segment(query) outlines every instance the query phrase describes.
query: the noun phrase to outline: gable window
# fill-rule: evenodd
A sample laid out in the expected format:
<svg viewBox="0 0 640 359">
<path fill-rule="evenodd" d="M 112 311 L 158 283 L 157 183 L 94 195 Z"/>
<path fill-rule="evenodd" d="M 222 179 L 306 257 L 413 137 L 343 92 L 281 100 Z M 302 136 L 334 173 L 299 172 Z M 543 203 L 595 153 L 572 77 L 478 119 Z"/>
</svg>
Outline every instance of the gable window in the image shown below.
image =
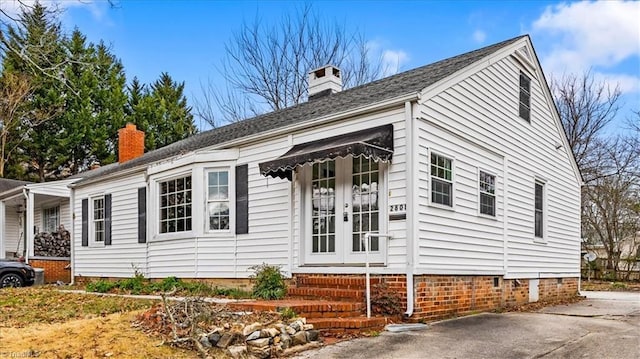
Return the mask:
<svg viewBox="0 0 640 359">
<path fill-rule="evenodd" d="M 103 196 L 92 198 L 92 229 L 93 241 L 103 243 L 105 240 L 105 200 Z"/>
<path fill-rule="evenodd" d="M 46 208 L 42 210 L 43 232 L 48 232 L 50 233 L 55 232 L 58 230 L 60 223 L 60 206 L 54 206 L 56 207 Z"/>
<path fill-rule="evenodd" d="M 207 205 L 207 209 L 209 221 L 209 230 L 213 231 L 220 230 L 229 230 L 230 226 L 230 213 L 229 190 L 229 171 L 208 171 Z"/>
<path fill-rule="evenodd" d="M 531 102 L 530 95 L 530 87 L 531 81 L 529 77 L 522 72 L 520 72 L 519 89 L 519 116 L 524 119 L 530 122 L 530 111 L 531 105 L 530 107 Z"/>
<path fill-rule="evenodd" d="M 433 203 L 452 207 L 453 172 L 452 171 L 452 160 L 437 154 L 431 152 L 431 202 Z"/>
<path fill-rule="evenodd" d="M 479 171 L 479 183 L 480 213 L 484 215 L 495 217 L 496 213 L 496 206 L 495 183 L 496 178 L 494 175 L 487 173 L 483 171 Z"/>
<path fill-rule="evenodd" d="M 535 182 L 535 217 L 534 221 L 535 221 L 534 225 L 535 229 L 535 237 L 539 238 L 543 238 L 544 220 L 544 184 L 540 182 Z"/>
<path fill-rule="evenodd" d="M 192 176 L 187 176 L 160 182 L 159 188 L 160 202 L 160 233 L 166 233 L 190 231 L 192 228 Z"/>
</svg>

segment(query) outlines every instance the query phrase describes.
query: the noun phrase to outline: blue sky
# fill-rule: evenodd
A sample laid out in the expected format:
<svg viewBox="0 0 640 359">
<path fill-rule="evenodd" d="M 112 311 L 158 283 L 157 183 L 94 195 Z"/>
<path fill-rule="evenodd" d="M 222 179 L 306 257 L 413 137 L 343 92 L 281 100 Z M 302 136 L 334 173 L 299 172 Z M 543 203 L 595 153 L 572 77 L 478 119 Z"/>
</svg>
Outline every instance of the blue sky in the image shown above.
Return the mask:
<svg viewBox="0 0 640 359">
<path fill-rule="evenodd" d="M 406 70 L 526 33 L 530 35 L 547 77 L 590 70 L 600 79 L 621 87 L 625 106 L 620 116 L 630 116 L 630 110 L 640 108 L 640 2 L 480 1 L 315 1 L 313 6 L 325 20 L 338 22 L 349 29 L 363 33 L 371 48 L 386 59 L 391 67 Z M 119 0 L 116 7 L 110 7 L 106 1 L 66 0 L 57 2 L 66 9 L 62 17 L 65 30 L 70 32 L 76 26 L 94 42 L 103 40 L 123 62 L 129 80 L 136 76 L 144 83 L 151 83 L 165 70 L 175 79 L 186 83 L 186 95 L 190 100 L 201 96 L 200 84 L 210 80 L 220 86 L 224 85 L 216 68 L 224 55 L 224 46 L 243 21 L 252 22 L 258 16 L 265 23 L 275 23 L 286 13 L 292 13 L 304 3 L 293 1 L 197 1 Z M 15 0 L 2 0 L 3 8 L 15 7 Z"/>
</svg>

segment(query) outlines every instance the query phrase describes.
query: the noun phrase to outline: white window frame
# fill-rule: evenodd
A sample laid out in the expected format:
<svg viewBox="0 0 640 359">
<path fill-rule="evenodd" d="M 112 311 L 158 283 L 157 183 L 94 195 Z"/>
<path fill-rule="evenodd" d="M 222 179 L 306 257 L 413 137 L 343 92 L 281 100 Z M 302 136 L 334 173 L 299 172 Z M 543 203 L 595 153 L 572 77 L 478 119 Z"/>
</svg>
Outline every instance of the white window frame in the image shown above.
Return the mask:
<svg viewBox="0 0 640 359">
<path fill-rule="evenodd" d="M 60 225 L 61 221 L 61 215 L 60 211 L 61 209 L 59 204 L 58 204 L 54 206 L 44 207 L 42 209 L 42 232 L 47 232 L 51 233 L 57 231 Z M 48 231 L 47 225 L 49 221 L 48 220 L 49 211 L 55 211 L 55 219 L 56 223 L 54 228 L 50 231 Z"/>
<path fill-rule="evenodd" d="M 520 69 L 518 80 L 518 117 L 530 123 L 531 123 L 532 119 L 532 108 L 531 104 L 532 92 L 531 90 L 532 86 L 532 77 Z M 528 104 L 521 102 L 520 98 L 524 89 L 521 84 L 522 76 L 526 77 L 529 82 L 529 88 L 527 89 L 528 99 Z M 528 118 L 522 117 L 520 113 L 520 105 L 525 105 L 528 110 Z"/>
<path fill-rule="evenodd" d="M 154 222 L 158 236 L 182 236 L 182 234 L 193 232 L 194 226 L 194 208 L 195 210 L 194 201 L 194 177 L 192 171 L 185 172 L 172 176 L 159 179 L 155 182 L 155 195 L 156 205 L 153 209 L 156 216 Z M 161 189 L 162 183 L 168 182 L 180 179 L 184 179 L 187 177 L 191 177 L 191 201 L 189 204 L 191 208 L 191 216 L 185 216 L 179 218 L 190 218 L 191 222 L 191 229 L 171 232 L 161 232 L 161 213 L 162 209 L 161 202 Z"/>
<path fill-rule="evenodd" d="M 498 199 L 497 195 L 498 191 L 498 177 L 495 172 L 489 171 L 482 168 L 478 168 L 477 174 L 478 196 L 478 205 L 477 210 L 479 216 L 484 217 L 491 219 L 497 219 L 498 211 Z M 481 200 L 482 194 L 486 194 L 494 197 L 494 215 L 484 214 L 481 209 L 482 207 Z M 483 191 L 481 185 L 481 172 L 494 177 L 494 192 L 493 194 Z"/>
<path fill-rule="evenodd" d="M 427 161 L 429 172 L 429 176 L 428 185 L 429 191 L 428 196 L 429 202 L 428 200 L 429 205 L 437 208 L 454 211 L 455 209 L 455 191 L 456 187 L 455 182 L 456 175 L 455 166 L 456 161 L 454 156 L 447 155 L 447 154 L 440 151 L 429 150 L 427 155 L 428 155 Z M 438 203 L 433 201 L 433 179 L 434 177 L 443 182 L 447 182 L 451 184 L 451 206 L 447 205 Z M 439 156 L 451 161 L 451 181 L 435 176 L 432 172 L 432 164 L 431 159 L 432 155 Z"/>
<path fill-rule="evenodd" d="M 534 182 L 533 191 L 533 234 L 534 242 L 542 243 L 546 243 L 547 233 L 547 223 L 548 219 L 547 212 L 547 181 L 539 178 L 535 178 Z M 536 236 L 536 214 L 537 210 L 535 201 L 536 193 L 536 185 L 540 185 L 542 188 L 542 226 L 541 231 L 542 236 Z"/>
<path fill-rule="evenodd" d="M 105 246 L 106 233 L 105 220 L 106 216 L 105 209 L 105 194 L 100 194 L 88 197 L 89 205 L 88 211 L 89 209 L 89 242 L 92 246 L 96 246 L 100 247 Z M 99 201 L 97 200 L 102 200 L 102 217 L 100 220 L 103 224 L 103 236 L 102 241 L 98 241 L 96 237 L 96 230 L 95 205 L 95 201 Z"/>
<path fill-rule="evenodd" d="M 204 173 L 204 179 L 203 184 L 205 196 L 204 219 L 204 233 L 217 234 L 226 234 L 235 233 L 235 214 L 236 210 L 235 205 L 235 167 L 211 167 L 209 168 L 205 168 Z M 209 204 L 214 202 L 227 202 L 229 209 L 229 229 L 210 229 L 210 221 Z M 209 200 L 209 173 L 213 172 L 227 172 L 227 179 L 228 195 L 226 200 Z"/>
</svg>

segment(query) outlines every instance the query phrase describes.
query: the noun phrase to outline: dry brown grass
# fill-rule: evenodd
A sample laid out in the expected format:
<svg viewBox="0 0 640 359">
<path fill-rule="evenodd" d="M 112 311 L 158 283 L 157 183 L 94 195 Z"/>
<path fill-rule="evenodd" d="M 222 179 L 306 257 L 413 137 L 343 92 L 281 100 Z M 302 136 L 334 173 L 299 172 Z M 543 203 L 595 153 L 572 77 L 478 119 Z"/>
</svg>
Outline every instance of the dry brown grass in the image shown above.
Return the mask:
<svg viewBox="0 0 640 359">
<path fill-rule="evenodd" d="M 80 358 L 196 358 L 196 353 L 161 345 L 160 338 L 148 336 L 130 325 L 142 309 L 151 307 L 153 301 L 114 297 L 106 297 L 69 293 L 62 293 L 56 290 L 43 288 L 0 289 L 0 357 Z"/>
</svg>

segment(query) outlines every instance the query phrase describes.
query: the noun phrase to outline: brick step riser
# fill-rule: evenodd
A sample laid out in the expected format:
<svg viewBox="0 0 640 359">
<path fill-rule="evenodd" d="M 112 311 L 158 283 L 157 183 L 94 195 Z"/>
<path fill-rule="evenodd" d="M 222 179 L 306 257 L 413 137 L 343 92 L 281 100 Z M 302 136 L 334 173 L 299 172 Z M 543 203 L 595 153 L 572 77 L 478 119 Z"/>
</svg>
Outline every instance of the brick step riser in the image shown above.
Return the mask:
<svg viewBox="0 0 640 359">
<path fill-rule="evenodd" d="M 298 316 L 308 318 L 306 319 L 329 318 L 345 318 L 358 317 L 363 315 L 365 311 L 352 311 L 350 312 L 343 311 L 339 312 L 304 312 L 298 313 L 296 312 Z"/>
<path fill-rule="evenodd" d="M 331 277 L 327 278 L 323 277 L 298 277 L 296 283 L 297 287 L 306 287 L 329 288 L 343 288 L 364 289 L 366 286 L 366 282 L 364 278 L 335 278 Z M 381 278 L 372 278 L 370 281 L 370 285 L 376 285 L 381 282 Z"/>
<path fill-rule="evenodd" d="M 364 330 L 362 329 L 370 330 L 378 328 L 382 328 L 386 325 L 386 321 L 382 321 L 378 319 L 367 320 L 363 321 L 359 316 L 355 318 L 351 318 L 351 320 L 332 321 L 330 318 L 326 319 L 310 319 L 306 321 L 310 324 L 313 324 L 315 329 L 321 330 L 351 329 L 358 330 Z"/>
<path fill-rule="evenodd" d="M 302 297 L 305 299 L 313 299 L 324 298 L 337 301 L 341 301 L 358 302 L 364 300 L 365 296 L 365 291 L 356 290 L 340 289 L 314 288 L 289 288 L 288 293 L 289 297 Z"/>
</svg>

